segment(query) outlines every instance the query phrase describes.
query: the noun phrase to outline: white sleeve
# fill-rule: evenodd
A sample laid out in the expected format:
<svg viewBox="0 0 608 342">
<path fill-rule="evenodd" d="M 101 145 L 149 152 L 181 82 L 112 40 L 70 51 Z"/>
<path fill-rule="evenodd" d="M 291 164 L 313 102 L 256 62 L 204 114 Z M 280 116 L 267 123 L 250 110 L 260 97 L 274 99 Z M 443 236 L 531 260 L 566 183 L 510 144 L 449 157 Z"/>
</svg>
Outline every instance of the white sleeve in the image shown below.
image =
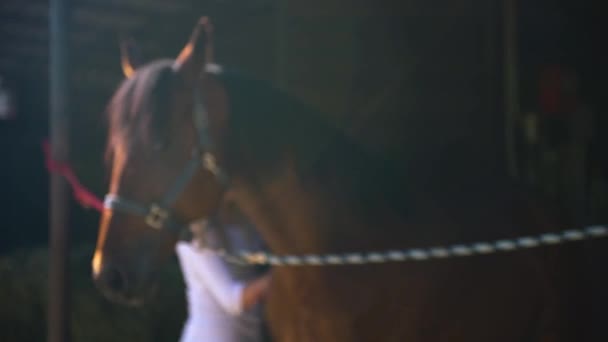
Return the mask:
<svg viewBox="0 0 608 342">
<path fill-rule="evenodd" d="M 210 291 L 213 296 L 222 307 L 229 313 L 236 316 L 242 312 L 242 296 L 245 285 L 246 284 L 233 280 L 219 256 L 213 252 L 208 250 L 200 250 L 189 244 L 177 244 L 176 251 L 179 256 L 181 265 L 183 269 L 188 268 L 189 272 L 184 270 L 189 278 L 188 281 L 196 283 L 189 286 L 203 286 Z"/>
</svg>

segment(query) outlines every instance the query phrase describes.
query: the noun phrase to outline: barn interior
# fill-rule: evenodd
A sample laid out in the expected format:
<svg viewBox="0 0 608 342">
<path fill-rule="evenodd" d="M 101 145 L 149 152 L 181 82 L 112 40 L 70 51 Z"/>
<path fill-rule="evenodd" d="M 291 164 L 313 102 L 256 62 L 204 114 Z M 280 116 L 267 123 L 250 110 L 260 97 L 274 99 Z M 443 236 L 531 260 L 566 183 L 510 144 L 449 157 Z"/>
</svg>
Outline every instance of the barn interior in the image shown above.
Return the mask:
<svg viewBox="0 0 608 342">
<path fill-rule="evenodd" d="M 202 14 L 212 18 L 215 28 L 215 55 L 218 63 L 243 70 L 268 81 L 327 114 L 328 119 L 359 143 L 400 163 L 425 162 L 425 156 L 450 152 L 449 146 L 467 146 L 449 166 L 496 167 L 556 202 L 568 216 L 573 228 L 605 223 L 608 218 L 608 158 L 604 152 L 608 144 L 605 91 L 606 59 L 603 43 L 607 25 L 598 2 L 487 0 L 442 1 L 276 0 L 178 0 L 72 0 L 67 6 L 68 105 L 63 117 L 67 122 L 67 160 L 82 184 L 99 197 L 107 190 L 109 171 L 104 157 L 107 129 L 105 107 L 121 79 L 119 41 L 127 36 L 137 40 L 147 60 L 175 56 L 186 41 L 193 25 Z M 0 341 L 39 341 L 45 338 L 49 243 L 50 178 L 41 145 L 50 135 L 52 123 L 49 109 L 53 42 L 50 29 L 53 0 L 3 0 L 0 4 L 0 274 Z M 166 290 L 156 304 L 146 310 L 118 307 L 102 299 L 90 282 L 89 260 L 97 233 L 99 214 L 68 196 L 65 210 L 69 216 L 72 337 L 78 341 L 167 341 L 177 339 L 185 313 L 183 296 L 176 284 L 182 283 L 177 270 L 168 270 Z M 606 276 L 593 280 L 598 322 L 590 322 L 590 329 L 600 336 L 602 303 L 607 303 Z M 602 274 L 601 260 L 606 260 L 605 241 L 585 243 L 588 268 Z"/>
</svg>

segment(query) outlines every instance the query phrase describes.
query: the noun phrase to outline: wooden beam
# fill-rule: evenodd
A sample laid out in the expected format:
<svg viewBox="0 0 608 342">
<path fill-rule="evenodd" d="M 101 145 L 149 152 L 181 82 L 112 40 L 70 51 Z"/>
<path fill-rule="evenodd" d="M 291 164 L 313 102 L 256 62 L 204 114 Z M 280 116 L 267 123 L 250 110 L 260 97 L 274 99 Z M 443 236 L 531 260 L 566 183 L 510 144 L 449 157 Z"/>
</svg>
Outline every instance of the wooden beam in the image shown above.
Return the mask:
<svg viewBox="0 0 608 342">
<path fill-rule="evenodd" d="M 47 17 L 49 12 L 49 6 L 47 2 L 13 1 L 14 2 L 7 1 L 3 1 L 0 5 L 0 12 L 13 16 L 16 15 L 23 15 L 41 17 Z"/>
<path fill-rule="evenodd" d="M 65 179 L 59 175 L 52 173 L 50 181 L 50 217 L 49 252 L 49 287 L 47 321 L 48 326 L 47 337 L 47 342 L 67 342 L 71 341 L 70 330 L 69 269 L 68 258 L 69 253 L 68 190 Z M 50 129 L 51 157 L 61 162 L 67 161 L 69 150 L 69 77 L 68 44 L 69 0 L 49 0 L 49 9 L 50 53 L 49 68 L 50 80 L 49 84 L 50 92 Z"/>
<path fill-rule="evenodd" d="M 288 64 L 288 36 L 289 32 L 288 17 L 288 1 L 282 0 L 275 0 L 275 43 L 274 41 L 275 49 L 275 54 L 276 64 L 275 75 L 277 85 L 284 90 L 288 90 L 288 76 L 287 78 Z"/>
<path fill-rule="evenodd" d="M 518 177 L 518 170 L 515 143 L 515 137 L 516 121 L 520 109 L 519 102 L 518 75 L 517 24 L 517 0 L 503 0 L 504 20 L 503 32 L 504 54 L 504 76 L 505 82 L 504 87 L 505 111 L 505 130 L 506 152 L 509 174 L 514 178 Z"/>
<path fill-rule="evenodd" d="M 135 28 L 140 27 L 146 23 L 146 21 L 143 15 L 134 13 L 130 13 L 108 10 L 82 8 L 76 8 L 73 12 L 73 19 L 75 24 L 79 26 L 93 26 L 101 28 L 111 27 L 117 30 L 131 30 Z"/>
</svg>

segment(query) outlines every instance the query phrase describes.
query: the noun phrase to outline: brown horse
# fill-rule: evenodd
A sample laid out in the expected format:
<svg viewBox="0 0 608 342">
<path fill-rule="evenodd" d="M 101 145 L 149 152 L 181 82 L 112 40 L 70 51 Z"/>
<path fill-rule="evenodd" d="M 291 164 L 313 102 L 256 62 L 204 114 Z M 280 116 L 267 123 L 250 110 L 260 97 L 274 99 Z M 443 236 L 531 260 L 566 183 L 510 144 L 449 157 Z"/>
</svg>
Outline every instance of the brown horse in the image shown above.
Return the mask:
<svg viewBox="0 0 608 342">
<path fill-rule="evenodd" d="M 558 222 L 489 167 L 476 169 L 453 153 L 435 153 L 410 164 L 405 173 L 386 159 L 368 152 L 324 120 L 323 115 L 265 83 L 219 68 L 207 68 L 212 56 L 211 28 L 207 20 L 201 20 L 185 48 L 175 60 L 162 60 L 141 66 L 123 57 L 128 76 L 116 92 L 109 106 L 110 124 L 108 151 L 112 158 L 111 184 L 102 219 L 93 265 L 95 281 L 107 296 L 130 304 L 145 301 L 160 265 L 170 258 L 180 225 L 213 213 L 226 189 L 261 233 L 273 254 L 320 254 L 400 249 L 513 237 L 558 228 Z M 275 267 L 266 311 L 274 340 L 282 341 L 558 341 L 568 324 L 562 323 L 559 284 L 553 264 L 553 249 L 542 248 L 528 251 L 415 262 L 352 265 Z"/>
</svg>

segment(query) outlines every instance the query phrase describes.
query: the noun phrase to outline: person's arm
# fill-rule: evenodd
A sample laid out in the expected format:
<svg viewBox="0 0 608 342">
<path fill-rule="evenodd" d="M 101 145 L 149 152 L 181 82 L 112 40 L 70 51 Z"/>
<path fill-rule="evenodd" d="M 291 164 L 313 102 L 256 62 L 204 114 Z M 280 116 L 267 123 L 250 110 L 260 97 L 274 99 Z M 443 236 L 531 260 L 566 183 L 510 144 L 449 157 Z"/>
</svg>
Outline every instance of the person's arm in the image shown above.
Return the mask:
<svg viewBox="0 0 608 342">
<path fill-rule="evenodd" d="M 182 268 L 187 267 L 192 270 L 192 280 L 201 286 L 205 286 L 212 294 L 220 305 L 230 314 L 237 315 L 254 305 L 260 300 L 265 290 L 267 281 L 254 281 L 249 284 L 234 281 L 228 272 L 220 257 L 211 251 L 205 250 L 198 250 L 194 247 L 190 245 L 183 245 L 177 249 L 177 251 L 182 262 Z"/>
<path fill-rule="evenodd" d="M 263 299 L 266 293 L 269 286 L 270 278 L 270 274 L 266 274 L 249 282 L 245 287 L 243 291 L 242 298 L 242 307 L 247 310 L 254 306 Z"/>
</svg>

